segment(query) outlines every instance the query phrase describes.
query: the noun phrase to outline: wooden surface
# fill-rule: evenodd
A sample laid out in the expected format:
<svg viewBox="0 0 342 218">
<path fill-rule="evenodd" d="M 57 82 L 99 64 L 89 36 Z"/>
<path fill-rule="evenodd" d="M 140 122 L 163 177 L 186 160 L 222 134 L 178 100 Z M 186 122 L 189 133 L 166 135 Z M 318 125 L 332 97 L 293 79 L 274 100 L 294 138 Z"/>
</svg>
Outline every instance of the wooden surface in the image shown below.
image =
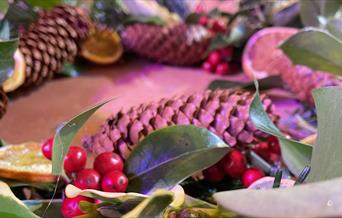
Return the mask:
<svg viewBox="0 0 342 218">
<path fill-rule="evenodd" d="M 57 79 L 48 82 L 37 89 L 24 96 L 17 97 L 10 102 L 7 113 L 4 118 L 0 121 L 0 138 L 10 143 L 19 143 L 25 141 L 42 141 L 53 134 L 57 125 L 64 121 L 68 120 L 87 108 L 97 103 L 113 97 L 118 97 L 117 99 L 100 110 L 85 127 L 77 138 L 76 143 L 82 135 L 95 132 L 107 116 L 121 109 L 125 109 L 138 104 L 146 102 L 155 101 L 163 97 L 169 97 L 204 90 L 210 82 L 219 77 L 204 72 L 199 68 L 181 68 L 161 65 L 139 60 L 125 61 L 127 62 L 104 67 L 92 65 L 87 67 L 79 77 Z"/>
</svg>

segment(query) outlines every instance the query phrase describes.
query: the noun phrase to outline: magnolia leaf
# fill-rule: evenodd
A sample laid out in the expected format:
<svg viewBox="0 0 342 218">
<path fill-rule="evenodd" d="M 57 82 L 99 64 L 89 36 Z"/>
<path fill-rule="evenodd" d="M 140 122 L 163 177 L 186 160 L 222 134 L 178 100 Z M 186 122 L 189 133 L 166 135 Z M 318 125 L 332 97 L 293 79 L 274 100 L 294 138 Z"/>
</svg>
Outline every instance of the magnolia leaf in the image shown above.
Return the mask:
<svg viewBox="0 0 342 218">
<path fill-rule="evenodd" d="M 214 198 L 220 206 L 227 210 L 229 210 L 243 216 L 250 217 L 279 218 L 285 216 L 288 217 L 300 217 L 304 218 L 319 217 L 342 217 L 342 207 L 339 206 L 342 204 L 342 189 L 340 188 L 342 183 L 342 178 L 322 182 L 300 185 L 289 188 L 269 189 L 261 190 L 247 189 L 219 192 L 214 194 Z"/>
<path fill-rule="evenodd" d="M 186 178 L 190 176 L 195 172 L 206 168 L 216 163 L 229 151 L 229 147 L 218 137 L 206 129 L 188 125 L 190 126 L 174 126 L 161 129 L 150 134 L 141 141 L 129 156 L 125 163 L 125 171 L 129 180 L 128 191 L 142 193 L 148 193 L 156 189 L 170 189 Z"/>
<path fill-rule="evenodd" d="M 342 19 L 333 19 L 329 20 L 326 26 L 326 28 L 329 32 L 340 40 L 342 41 Z"/>
<path fill-rule="evenodd" d="M 53 145 L 52 164 L 52 173 L 55 175 L 61 175 L 63 171 L 63 161 L 65 156 L 69 149 L 71 143 L 74 137 L 79 130 L 85 123 L 100 107 L 113 100 L 114 99 L 110 99 L 95 106 L 85 111 L 72 119 L 66 123 L 62 125 L 62 127 L 57 130 L 54 139 Z"/>
<path fill-rule="evenodd" d="M 123 202 L 131 200 L 136 200 L 140 201 L 144 200 L 147 196 L 142 194 L 136 193 L 118 193 L 106 192 L 90 189 L 86 189 L 82 190 L 73 185 L 69 184 L 70 185 L 67 185 L 65 189 L 65 193 L 67 197 L 72 198 L 77 196 L 80 195 L 108 202 Z"/>
<path fill-rule="evenodd" d="M 311 159 L 312 147 L 309 145 L 292 140 L 286 138 L 280 131 L 273 123 L 268 116 L 264 109 L 260 99 L 258 83 L 255 79 L 256 93 L 251 105 L 250 112 L 250 118 L 257 129 L 267 133 L 275 136 L 279 138 L 281 149 L 283 159 L 290 171 L 297 176 L 301 173 L 305 166 L 309 165 Z"/>
<path fill-rule="evenodd" d="M 300 3 L 300 16 L 302 23 L 306 26 L 310 26 L 315 27 L 324 26 L 324 23 L 320 20 L 327 20 L 335 14 L 339 8 L 341 4 L 341 0 L 328 0 L 330 1 L 322 0 L 301 0 Z"/>
<path fill-rule="evenodd" d="M 36 7 L 40 7 L 46 9 L 50 9 L 58 5 L 63 3 L 63 0 L 47 0 L 49 1 L 45 0 L 26 0 L 31 6 Z"/>
<path fill-rule="evenodd" d="M 9 5 L 7 0 L 2 0 L 4 1 L 0 1 L 0 20 L 3 18 L 6 13 L 8 9 Z"/>
<path fill-rule="evenodd" d="M 311 172 L 308 179 L 311 182 L 322 181 L 342 176 L 342 161 L 341 157 L 342 153 L 342 147 L 340 146 L 342 139 L 342 135 L 340 131 L 342 127 L 342 119 L 340 110 L 342 106 L 342 87 L 328 87 L 315 90 L 313 93 L 316 105 L 318 120 L 318 137 L 315 145 L 313 149 L 313 154 L 311 162 Z"/>
<path fill-rule="evenodd" d="M 122 218 L 143 217 L 162 217 L 163 210 L 170 205 L 170 204 L 173 200 L 173 192 L 164 190 L 156 190 L 151 196 L 143 201 L 138 205 L 131 211 L 125 214 Z"/>
<path fill-rule="evenodd" d="M 0 182 L 0 217 L 4 217 L 23 218 L 38 218 L 38 216 L 33 213 L 29 208 L 14 195 L 9 186 L 5 183 L 1 181 Z"/>
<path fill-rule="evenodd" d="M 339 75 L 342 75 L 342 42 L 328 32 L 319 29 L 307 28 L 293 35 L 286 40 L 280 47 L 291 60 L 295 64 L 299 64 L 308 66 L 316 70 L 325 71 Z"/>
</svg>

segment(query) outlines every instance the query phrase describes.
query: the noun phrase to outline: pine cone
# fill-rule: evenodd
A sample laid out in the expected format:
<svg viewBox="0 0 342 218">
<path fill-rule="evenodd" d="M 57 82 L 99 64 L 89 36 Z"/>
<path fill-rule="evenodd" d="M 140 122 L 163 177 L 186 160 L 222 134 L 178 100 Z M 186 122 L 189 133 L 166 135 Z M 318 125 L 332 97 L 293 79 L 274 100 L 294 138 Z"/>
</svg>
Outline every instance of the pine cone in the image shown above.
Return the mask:
<svg viewBox="0 0 342 218">
<path fill-rule="evenodd" d="M 288 87 L 297 97 L 297 98 L 310 104 L 315 104 L 311 93 L 314 89 L 323 87 L 332 86 L 342 86 L 342 78 L 332 75 L 328 73 L 319 71 L 315 71 L 305 66 L 299 65 L 293 65 L 290 67 L 286 68 L 286 70 L 281 73 L 282 80 L 285 82 Z"/>
<path fill-rule="evenodd" d="M 5 92 L 1 86 L 0 87 L 0 120 L 6 112 L 8 103 L 8 99 Z"/>
<path fill-rule="evenodd" d="M 23 87 L 40 84 L 45 80 L 51 79 L 55 73 L 62 69 L 63 63 L 71 62 L 73 61 L 78 51 L 77 43 L 86 37 L 89 29 L 89 22 L 87 16 L 83 14 L 74 7 L 66 5 L 62 5 L 54 8 L 50 11 L 42 12 L 36 23 L 33 23 L 27 31 L 23 33 L 19 43 L 19 48 L 23 55 L 26 63 L 26 78 Z"/>
<path fill-rule="evenodd" d="M 96 135 L 84 139 L 84 146 L 89 148 L 96 154 L 108 151 L 114 151 L 122 156 L 125 160 L 130 153 L 142 138 L 157 129 L 173 125 L 193 125 L 206 128 L 220 137 L 231 146 L 238 145 L 242 146 L 255 141 L 258 137 L 265 136 L 261 131 L 256 130 L 249 118 L 249 108 L 254 95 L 248 92 L 236 90 L 217 90 L 215 91 L 208 91 L 203 94 L 197 94 L 168 99 L 163 99 L 158 102 L 131 108 L 127 113 L 120 112 L 106 121 L 102 126 L 101 130 Z M 276 117 L 272 113 L 272 105 L 271 100 L 263 96 L 262 99 L 265 109 L 271 116 L 274 121 Z"/>
<path fill-rule="evenodd" d="M 211 37 L 210 32 L 202 26 L 198 25 L 187 25 L 182 23 L 163 27 L 144 24 L 134 24 L 127 27 L 121 34 L 124 46 L 140 55 L 154 60 L 163 63 L 177 65 L 191 65 L 200 61 L 201 60 L 209 45 Z"/>
</svg>

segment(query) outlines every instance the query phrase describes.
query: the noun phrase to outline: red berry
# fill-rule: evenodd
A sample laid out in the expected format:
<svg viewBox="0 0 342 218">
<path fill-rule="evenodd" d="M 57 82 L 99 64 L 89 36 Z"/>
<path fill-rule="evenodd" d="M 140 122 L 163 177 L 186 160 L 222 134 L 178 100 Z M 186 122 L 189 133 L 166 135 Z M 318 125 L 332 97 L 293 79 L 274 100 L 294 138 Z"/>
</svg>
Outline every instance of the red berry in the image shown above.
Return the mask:
<svg viewBox="0 0 342 218">
<path fill-rule="evenodd" d="M 215 72 L 220 75 L 224 75 L 224 74 L 228 73 L 229 65 L 226 63 L 221 63 L 217 65 Z"/>
<path fill-rule="evenodd" d="M 224 33 L 226 30 L 224 22 L 221 20 L 214 20 L 212 23 L 211 30 L 216 33 Z"/>
<path fill-rule="evenodd" d="M 213 70 L 212 65 L 208 62 L 207 61 L 202 64 L 202 69 L 208 72 L 212 72 Z"/>
<path fill-rule="evenodd" d="M 271 153 L 269 148 L 269 144 L 266 142 L 261 142 L 257 144 L 251 149 L 259 155 L 265 160 L 268 161 L 270 159 L 270 155 Z"/>
<path fill-rule="evenodd" d="M 236 178 L 240 177 L 245 171 L 246 169 L 246 161 L 244 156 L 241 152 L 241 151 L 235 149 L 231 151 L 220 161 L 220 164 L 226 174 L 231 177 Z"/>
<path fill-rule="evenodd" d="M 127 188 L 128 184 L 128 180 L 127 178 L 122 172 L 118 171 L 112 171 L 104 175 L 103 179 L 102 177 L 101 187 L 103 191 L 108 192 L 125 192 Z"/>
<path fill-rule="evenodd" d="M 257 168 L 248 168 L 244 173 L 242 177 L 242 182 L 245 188 L 248 188 L 252 183 L 261 178 L 265 176 L 263 171 Z"/>
<path fill-rule="evenodd" d="M 267 141 L 270 151 L 279 155 L 281 154 L 281 150 L 279 141 L 277 137 L 273 136 L 269 136 Z"/>
<path fill-rule="evenodd" d="M 220 55 L 226 59 L 230 59 L 232 57 L 233 51 L 233 47 L 230 46 L 230 47 L 223 48 L 219 49 L 219 53 L 222 54 Z"/>
<path fill-rule="evenodd" d="M 61 211 L 64 217 L 65 218 L 71 218 L 85 214 L 80 210 L 79 205 L 80 201 L 84 201 L 91 202 L 92 204 L 93 200 L 92 199 L 82 196 L 76 196 L 78 197 L 70 198 L 66 198 L 64 199 L 62 204 Z"/>
<path fill-rule="evenodd" d="M 84 169 L 77 173 L 77 176 L 74 182 L 74 185 L 79 188 L 83 190 L 84 189 L 97 189 L 97 191 L 100 187 L 100 175 L 96 170 L 92 169 Z"/>
<path fill-rule="evenodd" d="M 207 61 L 212 65 L 210 66 L 216 66 L 220 63 L 221 59 L 220 54 L 216 51 L 210 53 Z"/>
<path fill-rule="evenodd" d="M 200 16 L 198 20 L 198 23 L 203 26 L 207 26 L 209 19 L 208 17 L 203 15 L 204 16 Z"/>
<path fill-rule="evenodd" d="M 67 174 L 69 174 L 77 172 L 81 170 L 85 167 L 87 159 L 87 155 L 85 149 L 81 147 L 77 146 L 71 146 L 67 154 L 64 159 L 64 169 Z"/>
<path fill-rule="evenodd" d="M 52 151 L 53 141 L 53 137 L 51 137 L 42 144 L 42 152 L 45 157 L 50 160 L 52 159 Z"/>
<path fill-rule="evenodd" d="M 204 174 L 205 179 L 213 183 L 215 183 L 219 182 L 224 178 L 224 174 L 222 170 L 219 168 L 217 164 L 208 168 L 203 171 L 203 176 Z"/>
<path fill-rule="evenodd" d="M 123 162 L 119 155 L 115 154 L 117 153 L 109 152 L 104 152 L 97 156 L 94 162 L 94 169 L 102 175 L 104 175 L 109 172 L 117 170 L 118 171 L 122 171 L 124 166 Z"/>
</svg>

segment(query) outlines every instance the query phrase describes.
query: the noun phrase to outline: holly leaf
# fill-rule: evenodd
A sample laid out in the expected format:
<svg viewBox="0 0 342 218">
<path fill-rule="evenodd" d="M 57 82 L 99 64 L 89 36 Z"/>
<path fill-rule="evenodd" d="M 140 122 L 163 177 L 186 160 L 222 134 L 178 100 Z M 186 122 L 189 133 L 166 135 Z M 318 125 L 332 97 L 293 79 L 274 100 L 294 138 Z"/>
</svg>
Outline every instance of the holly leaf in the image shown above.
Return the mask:
<svg viewBox="0 0 342 218">
<path fill-rule="evenodd" d="M 314 91 L 313 94 L 315 101 L 318 120 L 318 137 L 315 145 L 313 149 L 313 154 L 311 162 L 311 172 L 308 179 L 311 182 L 322 181 L 342 176 L 342 159 L 341 161 L 342 150 L 341 146 L 339 146 L 342 140 L 342 136 L 339 131 L 342 127 L 342 118 L 340 114 L 340 109 L 342 106 L 342 87 L 326 87 Z"/>
<path fill-rule="evenodd" d="M 337 179 L 314 183 L 299 185 L 289 188 L 267 189 L 262 190 L 250 189 L 245 189 L 230 191 L 219 192 L 212 195 L 220 207 L 234 212 L 244 217 L 262 217 L 267 218 L 294 217 L 342 217 L 342 208 L 338 206 L 342 204 L 342 190 L 340 186 L 342 182 L 342 178 L 337 178 Z"/>
<path fill-rule="evenodd" d="M 307 28 L 288 38 L 280 47 L 284 52 L 292 61 L 295 64 L 299 64 L 308 66 L 316 70 L 325 71 L 338 75 L 342 75 L 342 41 L 341 41 L 331 34 L 329 32 L 317 29 Z"/>
<path fill-rule="evenodd" d="M 4 217 L 23 218 L 40 218 L 36 215 L 22 202 L 13 194 L 9 186 L 5 183 L 1 181 L 0 182 L 0 217 Z"/>
<path fill-rule="evenodd" d="M 174 126 L 165 128 L 155 131 L 144 138 L 136 147 L 125 162 L 125 172 L 129 180 L 128 189 L 129 192 L 148 193 L 157 189 L 170 189 L 186 178 L 190 176 L 195 172 L 206 168 L 218 162 L 230 149 L 221 139 L 206 129 L 188 125 L 190 126 Z"/>
<path fill-rule="evenodd" d="M 85 111 L 64 124 L 56 131 L 54 138 L 53 146 L 52 161 L 52 173 L 55 175 L 61 175 L 63 171 L 63 161 L 65 156 L 69 149 L 71 143 L 74 137 L 79 130 L 92 115 L 101 107 L 114 99 L 110 99 L 95 106 Z"/>
<path fill-rule="evenodd" d="M 263 107 L 260 97 L 259 90 L 259 86 L 257 80 L 255 80 L 256 93 L 252 102 L 249 114 L 251 120 L 256 128 L 262 131 L 272 135 L 278 137 L 280 144 L 283 159 L 289 169 L 294 175 L 298 176 L 304 168 L 305 166 L 309 165 L 311 158 L 312 151 L 312 147 L 309 145 L 295 141 L 296 140 L 291 140 L 285 137 L 280 131 L 273 123 L 268 116 Z"/>
</svg>

